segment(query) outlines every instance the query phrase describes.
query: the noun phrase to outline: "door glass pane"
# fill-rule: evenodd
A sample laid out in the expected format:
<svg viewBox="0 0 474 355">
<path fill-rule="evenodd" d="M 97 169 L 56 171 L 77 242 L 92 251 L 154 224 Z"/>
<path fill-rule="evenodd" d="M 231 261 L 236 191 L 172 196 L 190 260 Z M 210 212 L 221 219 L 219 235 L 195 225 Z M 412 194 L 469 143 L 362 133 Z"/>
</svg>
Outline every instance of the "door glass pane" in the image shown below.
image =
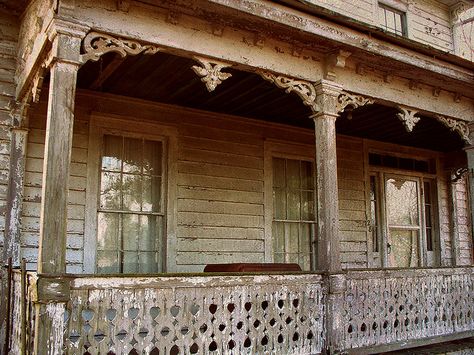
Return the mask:
<svg viewBox="0 0 474 355">
<path fill-rule="evenodd" d="M 418 183 L 412 180 L 408 180 L 401 177 L 391 177 L 386 180 L 386 200 L 387 220 L 389 225 L 406 226 L 419 226 L 418 188 Z"/>
<path fill-rule="evenodd" d="M 415 267 L 419 265 L 418 231 L 397 229 L 395 228 L 390 228 L 389 232 L 390 232 L 389 262 L 391 267 Z"/>
</svg>

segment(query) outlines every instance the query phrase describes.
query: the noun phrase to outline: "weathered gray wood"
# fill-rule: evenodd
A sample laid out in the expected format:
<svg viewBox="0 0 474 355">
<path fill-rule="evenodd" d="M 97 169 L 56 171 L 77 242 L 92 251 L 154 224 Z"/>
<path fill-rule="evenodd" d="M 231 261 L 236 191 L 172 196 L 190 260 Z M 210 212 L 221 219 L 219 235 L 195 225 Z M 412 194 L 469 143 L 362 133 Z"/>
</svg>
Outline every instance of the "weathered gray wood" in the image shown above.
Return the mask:
<svg viewBox="0 0 474 355">
<path fill-rule="evenodd" d="M 313 116 L 315 127 L 316 159 L 317 217 L 318 232 L 317 263 L 319 270 L 337 271 L 341 269 L 339 236 L 339 217 L 338 194 L 337 169 L 336 138 L 335 124 L 337 116 L 337 112 L 336 105 L 339 87 L 330 82 L 321 81 L 316 87 L 320 112 Z"/>
<path fill-rule="evenodd" d="M 20 266 L 21 256 L 20 252 L 21 224 L 21 220 L 23 201 L 23 194 L 25 171 L 26 153 L 28 130 L 24 128 L 16 128 L 12 130 L 12 136 L 10 156 L 10 168 L 9 183 L 7 199 L 7 209 L 5 219 L 5 234 L 3 254 L 3 260 L 8 260 L 11 256 L 14 267 Z"/>
<path fill-rule="evenodd" d="M 72 144 L 72 134 L 74 115 L 74 106 L 75 90 L 78 65 L 59 61 L 52 65 L 49 97 L 44 166 L 43 171 L 43 177 L 40 234 L 40 247 L 38 271 L 44 273 L 64 273 L 66 265 L 65 260 L 67 221 L 67 197 Z"/>
</svg>

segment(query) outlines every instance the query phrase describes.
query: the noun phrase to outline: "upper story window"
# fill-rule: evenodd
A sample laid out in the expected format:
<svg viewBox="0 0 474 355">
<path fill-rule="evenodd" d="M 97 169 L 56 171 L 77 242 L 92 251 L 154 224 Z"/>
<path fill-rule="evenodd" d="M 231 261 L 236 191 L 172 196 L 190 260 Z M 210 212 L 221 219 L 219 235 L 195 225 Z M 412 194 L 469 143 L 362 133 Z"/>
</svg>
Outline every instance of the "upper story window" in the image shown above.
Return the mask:
<svg viewBox="0 0 474 355">
<path fill-rule="evenodd" d="M 379 3 L 378 13 L 379 21 L 380 26 L 386 30 L 393 33 L 402 36 L 407 36 L 406 23 L 406 13 L 404 12 L 388 6 L 384 4 Z"/>
</svg>

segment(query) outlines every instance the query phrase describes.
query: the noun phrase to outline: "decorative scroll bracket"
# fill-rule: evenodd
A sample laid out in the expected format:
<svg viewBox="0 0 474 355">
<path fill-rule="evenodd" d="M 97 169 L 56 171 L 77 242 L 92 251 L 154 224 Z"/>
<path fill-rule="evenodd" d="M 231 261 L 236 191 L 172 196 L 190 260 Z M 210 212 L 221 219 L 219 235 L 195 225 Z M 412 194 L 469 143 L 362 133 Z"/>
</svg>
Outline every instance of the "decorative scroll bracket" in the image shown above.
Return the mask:
<svg viewBox="0 0 474 355">
<path fill-rule="evenodd" d="M 465 174 L 469 172 L 469 170 L 467 167 L 463 167 L 454 170 L 451 175 L 451 182 L 455 183 L 462 179 Z"/>
<path fill-rule="evenodd" d="M 463 140 L 464 142 L 468 144 L 472 144 L 472 143 L 469 137 L 470 133 L 469 127 L 467 123 L 459 120 L 457 120 L 440 115 L 436 115 L 435 117 L 436 119 L 447 127 L 459 134 L 459 135 Z"/>
<path fill-rule="evenodd" d="M 90 60 L 94 61 L 98 61 L 100 57 L 107 53 L 114 52 L 122 56 L 143 54 L 152 55 L 158 52 L 160 48 L 151 44 L 144 45 L 137 41 L 129 39 L 121 39 L 113 37 L 107 34 L 95 32 L 91 32 L 83 39 L 83 46 L 84 54 L 81 55 L 81 60 L 83 64 Z"/>
<path fill-rule="evenodd" d="M 319 112 L 320 110 L 319 106 L 316 101 L 317 95 L 315 86 L 311 83 L 303 80 L 299 80 L 273 74 L 269 72 L 259 72 L 263 79 L 273 83 L 280 89 L 284 89 L 286 93 L 295 92 L 303 101 L 304 105 L 309 106 L 311 110 L 315 113 Z"/>
<path fill-rule="evenodd" d="M 228 73 L 221 72 L 222 69 L 229 67 L 232 65 L 212 60 L 208 60 L 200 57 L 194 57 L 195 60 L 199 62 L 202 66 L 193 66 L 192 69 L 197 75 L 201 77 L 201 81 L 205 84 L 208 91 L 211 92 L 215 90 L 218 85 L 228 78 L 232 77 L 232 74 Z"/>
<path fill-rule="evenodd" d="M 401 120 L 405 127 L 407 131 L 408 132 L 412 132 L 413 129 L 415 125 L 419 122 L 420 118 L 415 116 L 419 112 L 405 107 L 399 106 L 398 105 L 398 109 L 402 112 L 397 113 L 397 117 Z"/>
<path fill-rule="evenodd" d="M 343 92 L 338 96 L 337 109 L 338 114 L 344 112 L 342 111 L 347 111 L 347 118 L 352 120 L 352 111 L 356 108 L 367 105 L 372 104 L 376 101 L 374 99 L 365 97 L 360 95 L 352 94 L 347 92 Z"/>
</svg>

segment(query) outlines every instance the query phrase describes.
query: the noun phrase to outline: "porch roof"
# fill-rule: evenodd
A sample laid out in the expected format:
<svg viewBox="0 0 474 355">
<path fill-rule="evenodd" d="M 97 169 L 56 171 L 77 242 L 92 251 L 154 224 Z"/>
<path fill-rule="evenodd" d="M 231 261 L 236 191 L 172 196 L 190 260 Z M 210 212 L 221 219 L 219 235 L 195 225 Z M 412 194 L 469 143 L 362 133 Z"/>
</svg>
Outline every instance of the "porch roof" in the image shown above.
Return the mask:
<svg viewBox="0 0 474 355">
<path fill-rule="evenodd" d="M 197 63 L 191 59 L 160 52 L 154 55 L 130 56 L 124 59 L 119 59 L 112 54 L 106 55 L 98 62 L 88 62 L 79 72 L 78 87 L 84 89 L 176 105 L 208 111 L 314 129 L 314 124 L 310 118 L 311 112 L 296 95 L 286 93 L 263 79 L 259 75 L 232 68 L 226 68 L 222 70 L 233 75 L 217 87 L 215 91 L 209 92 L 191 68 Z M 349 118 L 347 113 L 343 113 L 341 118 L 337 120 L 337 133 L 410 146 L 448 152 L 461 149 L 464 144 L 457 134 L 450 130 L 434 119 L 424 116 L 411 133 L 407 133 L 402 123 L 397 117 L 398 109 L 380 104 L 373 104 L 354 110 Z"/>
</svg>

